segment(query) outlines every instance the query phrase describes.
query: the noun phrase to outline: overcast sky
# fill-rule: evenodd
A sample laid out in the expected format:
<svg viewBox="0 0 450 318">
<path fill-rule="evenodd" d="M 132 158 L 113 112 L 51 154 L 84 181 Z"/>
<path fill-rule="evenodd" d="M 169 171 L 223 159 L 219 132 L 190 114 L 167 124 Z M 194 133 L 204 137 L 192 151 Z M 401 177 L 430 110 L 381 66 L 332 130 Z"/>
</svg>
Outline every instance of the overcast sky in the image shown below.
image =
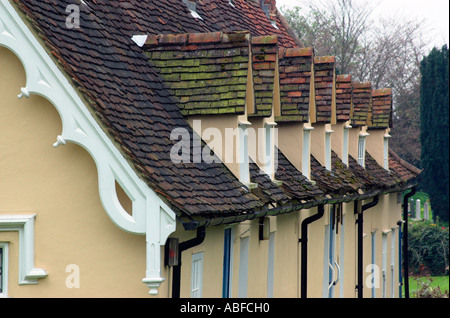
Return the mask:
<svg viewBox="0 0 450 318">
<path fill-rule="evenodd" d="M 410 17 L 419 20 L 425 20 L 427 33 L 425 36 L 429 37 L 431 43 L 439 48 L 444 44 L 449 44 L 449 0 L 373 0 L 379 2 L 378 11 L 374 13 L 377 14 L 382 13 L 383 15 L 394 16 L 399 18 L 406 17 Z M 296 6 L 305 7 L 309 0 L 277 0 L 277 7 L 285 6 L 289 7 Z"/>
</svg>

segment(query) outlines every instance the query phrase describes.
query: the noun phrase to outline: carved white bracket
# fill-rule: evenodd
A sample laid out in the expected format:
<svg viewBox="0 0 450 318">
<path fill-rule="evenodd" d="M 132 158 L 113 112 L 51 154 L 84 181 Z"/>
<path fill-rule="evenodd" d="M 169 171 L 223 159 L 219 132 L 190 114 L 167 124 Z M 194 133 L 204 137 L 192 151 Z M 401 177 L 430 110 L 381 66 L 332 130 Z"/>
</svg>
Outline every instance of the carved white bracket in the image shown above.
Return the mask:
<svg viewBox="0 0 450 318">
<path fill-rule="evenodd" d="M 157 294 L 157 289 L 164 280 L 160 273 L 160 246 L 164 244 L 167 236 L 175 230 L 176 222 L 175 214 L 156 194 L 146 183 L 142 181 L 116 147 L 94 119 L 77 93 L 21 19 L 12 6 L 8 1 L 0 1 L 0 46 L 4 46 L 16 54 L 24 66 L 27 81 L 26 88 L 22 88 L 18 98 L 32 94 L 41 95 L 51 102 L 57 110 L 61 118 L 63 130 L 53 145 L 55 147 L 71 142 L 80 145 L 89 152 L 97 165 L 99 184 L 99 192 L 102 204 L 107 214 L 116 225 L 123 230 L 132 233 L 146 235 L 147 253 L 147 266 L 146 275 L 143 282 L 149 286 L 151 295 Z M 125 211 L 118 200 L 115 185 L 116 180 L 132 201 L 132 211 L 131 215 Z M 39 272 L 30 274 L 39 276 Z"/>
<path fill-rule="evenodd" d="M 0 215 L 0 231 L 19 231 L 19 284 L 37 284 L 39 279 L 47 276 L 47 272 L 43 269 L 34 267 L 34 258 L 35 254 L 34 249 L 34 224 L 35 214 L 30 215 Z"/>
</svg>

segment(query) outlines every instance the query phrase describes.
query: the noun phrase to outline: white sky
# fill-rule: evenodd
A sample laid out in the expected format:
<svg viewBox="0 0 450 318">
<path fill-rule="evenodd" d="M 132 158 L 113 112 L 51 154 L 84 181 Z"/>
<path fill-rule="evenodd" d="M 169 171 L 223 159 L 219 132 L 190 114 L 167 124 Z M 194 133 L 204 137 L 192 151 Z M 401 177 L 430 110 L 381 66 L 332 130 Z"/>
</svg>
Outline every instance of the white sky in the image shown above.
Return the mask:
<svg viewBox="0 0 450 318">
<path fill-rule="evenodd" d="M 431 43 L 431 47 L 434 45 L 439 48 L 444 44 L 449 44 L 449 0 L 373 0 L 378 2 L 378 12 L 383 14 L 383 16 L 392 16 L 400 18 L 404 17 L 417 19 L 418 20 L 424 20 L 426 33 L 424 36 L 428 37 Z M 282 6 L 291 7 L 295 6 L 306 7 L 309 0 L 277 0 L 277 7 L 280 8 Z"/>
</svg>

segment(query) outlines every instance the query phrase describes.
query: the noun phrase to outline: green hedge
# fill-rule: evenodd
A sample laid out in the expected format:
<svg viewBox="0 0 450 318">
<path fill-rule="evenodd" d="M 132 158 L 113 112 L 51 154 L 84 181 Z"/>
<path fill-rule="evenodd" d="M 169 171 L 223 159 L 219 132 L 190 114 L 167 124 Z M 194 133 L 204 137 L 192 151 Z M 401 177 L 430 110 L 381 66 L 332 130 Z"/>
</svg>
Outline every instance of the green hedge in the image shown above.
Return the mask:
<svg viewBox="0 0 450 318">
<path fill-rule="evenodd" d="M 448 271 L 449 261 L 449 228 L 426 221 L 409 222 L 408 240 L 409 269 L 415 274 L 430 274 L 433 276 L 443 275 Z"/>
</svg>

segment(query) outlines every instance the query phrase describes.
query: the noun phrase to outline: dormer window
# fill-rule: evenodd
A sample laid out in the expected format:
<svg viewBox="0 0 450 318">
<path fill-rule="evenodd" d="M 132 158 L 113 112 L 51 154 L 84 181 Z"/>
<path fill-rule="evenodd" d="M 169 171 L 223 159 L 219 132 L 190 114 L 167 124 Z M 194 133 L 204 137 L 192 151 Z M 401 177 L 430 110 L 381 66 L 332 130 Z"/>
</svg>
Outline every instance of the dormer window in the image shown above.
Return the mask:
<svg viewBox="0 0 450 318">
<path fill-rule="evenodd" d="M 346 165 L 348 166 L 348 160 L 349 150 L 348 152 L 349 144 L 349 129 L 353 128 L 351 127 L 353 126 L 347 125 L 345 127 L 344 125 L 343 137 L 343 141 L 342 158 L 342 162 Z"/>
<path fill-rule="evenodd" d="M 274 153 L 275 137 L 276 139 L 275 133 L 275 129 L 276 123 L 272 122 L 267 122 L 264 127 L 265 131 L 265 160 L 264 171 L 272 180 L 274 177 Z"/>
<path fill-rule="evenodd" d="M 251 124 L 248 122 L 239 122 L 239 128 L 238 126 L 239 136 L 239 178 L 242 183 L 248 185 L 250 184 L 249 163 L 249 159 L 248 136 L 248 128 Z"/>
<path fill-rule="evenodd" d="M 383 149 L 383 165 L 384 169 L 389 170 L 389 138 L 391 137 L 387 132 L 384 136 Z"/>
<path fill-rule="evenodd" d="M 331 171 L 331 165 L 332 167 L 331 160 L 331 134 L 334 132 L 331 130 L 326 130 L 325 133 L 325 166 L 328 171 Z"/>
<path fill-rule="evenodd" d="M 303 130 L 303 139 L 302 160 L 302 173 L 306 178 L 310 179 L 310 139 L 311 131 L 315 128 L 309 127 L 304 127 Z"/>
<path fill-rule="evenodd" d="M 193 17 L 197 19 L 202 19 L 202 18 L 197 12 L 197 5 L 195 0 L 182 0 L 183 2 L 187 7 Z"/>
<path fill-rule="evenodd" d="M 368 134 L 366 132 L 365 134 L 361 134 L 359 135 L 358 146 L 358 158 L 357 160 L 360 165 L 365 168 L 365 146 L 366 136 L 368 136 Z"/>
</svg>

